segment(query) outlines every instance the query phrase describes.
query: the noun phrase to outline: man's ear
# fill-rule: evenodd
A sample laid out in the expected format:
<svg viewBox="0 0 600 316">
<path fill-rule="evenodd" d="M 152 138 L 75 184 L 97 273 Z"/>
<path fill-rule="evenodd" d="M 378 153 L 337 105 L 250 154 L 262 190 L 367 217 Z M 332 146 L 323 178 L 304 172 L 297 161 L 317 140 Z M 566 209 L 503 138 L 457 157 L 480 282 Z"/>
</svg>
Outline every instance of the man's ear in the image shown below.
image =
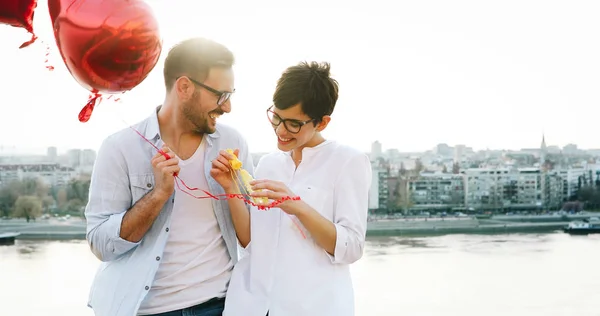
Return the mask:
<svg viewBox="0 0 600 316">
<path fill-rule="evenodd" d="M 195 89 L 194 85 L 189 78 L 185 76 L 182 76 L 176 80 L 174 86 L 174 88 L 179 99 L 183 101 L 187 101 L 191 98 L 193 94 Z"/>
</svg>

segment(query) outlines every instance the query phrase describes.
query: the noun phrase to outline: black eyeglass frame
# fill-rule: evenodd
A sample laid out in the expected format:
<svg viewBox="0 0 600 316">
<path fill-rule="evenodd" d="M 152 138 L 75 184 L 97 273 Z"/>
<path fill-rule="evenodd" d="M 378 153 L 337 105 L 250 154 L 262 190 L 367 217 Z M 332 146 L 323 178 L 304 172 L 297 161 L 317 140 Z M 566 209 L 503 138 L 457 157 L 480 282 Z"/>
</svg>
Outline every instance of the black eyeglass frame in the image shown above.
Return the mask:
<svg viewBox="0 0 600 316">
<path fill-rule="evenodd" d="M 284 119 L 282 118 L 277 114 L 273 111 L 272 112 L 273 105 L 267 109 L 266 113 L 269 121 L 272 125 L 275 128 L 282 124 L 283 123 L 284 124 L 284 128 L 289 132 L 293 134 L 296 134 L 300 132 L 303 126 L 312 122 L 316 122 L 318 120 L 314 119 L 311 119 L 306 121 L 302 121 L 294 119 Z M 292 131 L 291 129 L 286 122 L 291 122 L 295 124 L 298 124 L 299 126 L 297 131 Z M 276 125 L 271 119 L 270 112 L 274 116 L 278 118 L 279 121 Z"/>
<path fill-rule="evenodd" d="M 193 83 L 203 88 L 212 93 L 218 97 L 217 103 L 218 107 L 222 105 L 229 100 L 235 91 L 235 88 L 233 92 L 229 91 L 220 91 L 215 89 L 196 80 L 188 76 L 183 76 L 176 78 L 178 79 L 182 77 L 186 77 L 187 78 Z"/>
</svg>

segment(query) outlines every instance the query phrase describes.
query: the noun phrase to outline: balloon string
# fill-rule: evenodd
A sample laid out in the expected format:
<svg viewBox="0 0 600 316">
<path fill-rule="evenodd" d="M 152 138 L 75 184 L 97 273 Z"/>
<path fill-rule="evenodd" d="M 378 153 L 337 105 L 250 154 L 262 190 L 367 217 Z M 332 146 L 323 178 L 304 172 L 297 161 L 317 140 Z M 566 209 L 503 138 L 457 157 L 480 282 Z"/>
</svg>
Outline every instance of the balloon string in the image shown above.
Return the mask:
<svg viewBox="0 0 600 316">
<path fill-rule="evenodd" d="M 291 200 L 300 200 L 300 197 L 296 196 L 292 197 L 288 196 L 283 197 L 272 202 L 266 205 L 261 204 L 257 204 L 252 201 L 249 194 L 222 194 L 214 195 L 207 191 L 194 187 L 193 188 L 189 186 L 180 178 L 178 174 L 174 174 L 175 180 L 176 185 L 179 190 L 188 195 L 192 197 L 197 199 L 212 198 L 216 200 L 222 200 L 222 198 L 226 199 L 237 198 L 242 200 L 246 203 L 258 208 L 260 210 L 266 210 L 274 207 L 286 201 Z M 133 126 L 129 125 L 129 128 L 133 130 L 137 134 L 145 141 L 149 144 L 167 159 L 172 158 L 166 153 L 160 149 L 150 141 L 137 130 Z M 197 196 L 188 191 L 201 191 L 207 196 Z M 188 190 L 185 190 L 180 186 L 182 185 Z"/>
<path fill-rule="evenodd" d="M 175 183 L 178 190 L 196 199 L 211 198 L 217 200 L 237 198 L 242 200 L 246 203 L 258 208 L 260 210 L 267 210 L 276 206 L 288 200 L 300 200 L 300 197 L 296 196 L 294 197 L 286 196 L 271 203 L 267 205 L 262 204 L 258 205 L 251 200 L 251 196 L 247 192 L 242 180 L 234 176 L 234 171 L 231 171 L 231 177 L 238 186 L 238 188 L 243 188 L 245 192 L 234 194 L 222 194 L 214 195 L 207 191 L 195 187 L 193 188 L 189 186 L 176 174 L 174 173 Z M 131 125 L 121 118 L 122 122 L 126 125 L 145 141 L 149 144 L 159 153 L 167 159 L 171 157 L 149 140 Z M 297 222 L 293 219 L 292 215 L 286 213 L 289 217 L 300 233 L 303 239 L 307 239 L 303 230 Z M 198 191 L 198 190 L 203 192 L 207 196 L 197 196 L 188 191 Z M 114 98 L 113 102 L 119 102 L 121 98 Z M 112 99 L 113 95 L 111 95 L 106 99 Z M 181 187 L 182 185 L 185 189 Z"/>
</svg>

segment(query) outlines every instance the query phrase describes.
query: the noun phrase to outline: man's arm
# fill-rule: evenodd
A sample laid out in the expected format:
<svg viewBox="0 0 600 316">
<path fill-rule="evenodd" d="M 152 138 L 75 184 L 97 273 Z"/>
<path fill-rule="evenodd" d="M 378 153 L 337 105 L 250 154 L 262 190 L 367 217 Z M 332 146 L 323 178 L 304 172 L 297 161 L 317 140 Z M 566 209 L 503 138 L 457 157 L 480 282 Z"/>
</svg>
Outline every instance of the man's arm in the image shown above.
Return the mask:
<svg viewBox="0 0 600 316">
<path fill-rule="evenodd" d="M 122 219 L 119 237 L 129 242 L 138 243 L 150 228 L 160 213 L 164 205 L 168 199 L 170 195 L 161 194 L 154 190 L 152 190 L 137 202 L 136 202 L 134 206 L 126 212 Z"/>
<path fill-rule="evenodd" d="M 152 191 L 136 202 L 134 206 L 126 212 L 121 222 L 120 237 L 128 241 L 136 243 L 139 242 L 150 228 L 160 213 L 164 205 L 173 193 L 174 189 L 174 175 L 180 171 L 179 162 L 174 153 L 167 147 L 162 148 L 163 153 L 159 152 L 153 157 L 151 162 L 155 180 L 155 185 Z M 168 160 L 165 156 L 169 157 Z"/>
<path fill-rule="evenodd" d="M 121 224 L 126 211 L 131 205 L 131 194 L 126 163 L 122 153 L 113 145 L 114 139 L 108 138 L 102 144 L 98 152 L 92 173 L 89 191 L 89 200 L 85 210 L 85 215 L 87 223 L 87 229 L 86 238 L 91 249 L 95 256 L 102 261 L 112 261 L 134 248 L 138 243 L 128 241 L 120 237 Z"/>
<path fill-rule="evenodd" d="M 110 138 L 104 141 L 98 152 L 91 178 L 89 193 L 89 201 L 86 207 L 85 214 L 87 222 L 87 232 L 86 237 L 94 255 L 102 261 L 111 261 L 118 258 L 138 245 L 143 236 L 151 226 L 169 196 L 156 185 L 154 189 L 130 208 L 132 202 L 127 167 L 122 153 L 113 144 L 114 140 Z"/>
</svg>

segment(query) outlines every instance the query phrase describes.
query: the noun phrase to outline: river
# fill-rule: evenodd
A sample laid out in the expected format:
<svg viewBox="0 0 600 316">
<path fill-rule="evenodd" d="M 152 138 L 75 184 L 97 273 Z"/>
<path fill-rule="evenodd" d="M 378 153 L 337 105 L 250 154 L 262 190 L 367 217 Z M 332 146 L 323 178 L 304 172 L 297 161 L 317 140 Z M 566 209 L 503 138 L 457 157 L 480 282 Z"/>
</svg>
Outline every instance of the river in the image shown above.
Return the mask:
<svg viewBox="0 0 600 316">
<path fill-rule="evenodd" d="M 417 238 L 387 237 L 368 239 L 364 257 L 351 267 L 355 286 L 357 316 L 417 315 L 504 316 L 550 316 L 557 315 L 600 316 L 600 235 L 576 236 L 556 233 L 552 234 L 471 235 L 453 235 Z M 84 241 L 18 241 L 12 246 L 0 246 L 0 315 L 22 316 L 39 315 L 84 316 L 94 314 L 86 306 L 87 295 L 92 278 L 99 261 L 92 255 Z"/>
</svg>

